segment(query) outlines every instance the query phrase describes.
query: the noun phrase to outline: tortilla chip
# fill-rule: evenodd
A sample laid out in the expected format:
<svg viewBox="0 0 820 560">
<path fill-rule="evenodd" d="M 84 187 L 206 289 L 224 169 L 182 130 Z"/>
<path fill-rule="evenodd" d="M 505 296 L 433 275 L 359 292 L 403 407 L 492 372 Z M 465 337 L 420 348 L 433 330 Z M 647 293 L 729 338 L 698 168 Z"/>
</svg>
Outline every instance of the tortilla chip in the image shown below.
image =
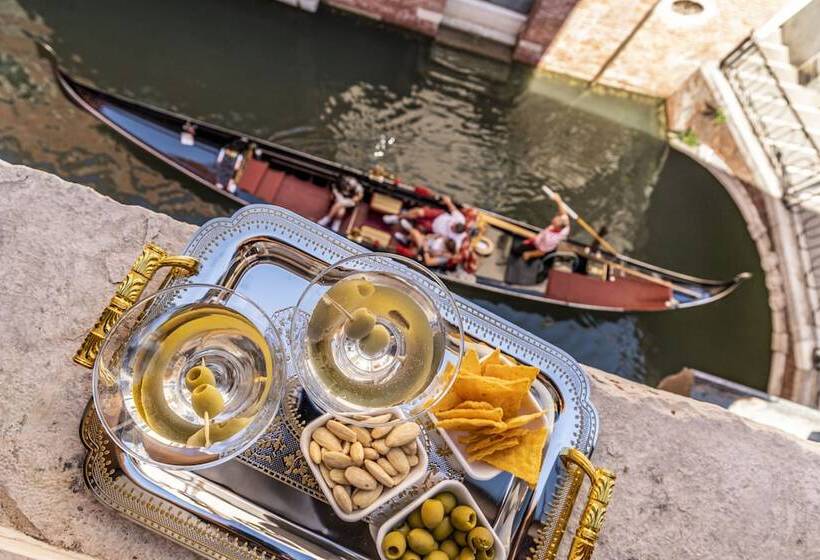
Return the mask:
<svg viewBox="0 0 820 560">
<path fill-rule="evenodd" d="M 458 404 L 458 408 L 465 409 L 480 409 L 489 410 L 494 408 L 492 404 L 484 401 L 464 401 Z"/>
<path fill-rule="evenodd" d="M 464 356 L 461 363 L 461 372 L 474 375 L 482 375 L 482 367 L 479 361 L 479 358 L 477 354 L 474 350 L 468 350 Z"/>
<path fill-rule="evenodd" d="M 523 399 L 529 390 L 530 382 L 524 379 L 511 381 L 488 377 L 469 375 L 459 375 L 453 387 L 459 397 L 466 401 L 484 401 L 503 409 L 504 417 L 517 415 Z"/>
<path fill-rule="evenodd" d="M 485 457 L 501 451 L 512 448 L 520 444 L 520 438 L 506 438 L 496 442 L 492 445 L 482 450 L 472 453 L 468 453 L 468 461 L 480 461 Z"/>
<path fill-rule="evenodd" d="M 464 431 L 472 431 L 489 427 L 500 427 L 504 425 L 503 422 L 500 422 L 487 419 L 471 418 L 452 418 L 436 422 L 436 427 L 447 430 Z"/>
<path fill-rule="evenodd" d="M 509 380 L 526 379 L 531 382 L 535 380 L 539 371 L 538 368 L 530 366 L 489 364 L 484 367 L 483 374 L 486 376 Z"/>
<path fill-rule="evenodd" d="M 522 428 L 503 432 L 497 435 L 487 436 L 476 434 L 470 436 L 471 441 L 469 444 L 465 444 L 465 451 L 468 453 L 474 453 L 492 446 L 501 441 L 508 439 L 519 438 L 526 430 Z"/>
<path fill-rule="evenodd" d="M 521 441 L 516 445 L 483 457 L 483 461 L 497 468 L 508 472 L 528 483 L 532 489 L 536 486 L 540 474 L 544 451 L 544 447 L 547 439 L 547 428 L 543 427 L 536 430 L 530 430 L 521 437 Z"/>
<path fill-rule="evenodd" d="M 502 408 L 482 409 L 463 408 L 459 407 L 437 413 L 436 414 L 437 419 L 465 418 L 488 419 L 498 422 L 502 420 L 503 412 Z"/>
<path fill-rule="evenodd" d="M 535 419 L 540 418 L 545 415 L 545 411 L 541 410 L 540 411 L 527 414 L 521 415 L 511 418 L 506 421 L 507 427 L 508 429 L 512 429 L 525 426 Z"/>
<path fill-rule="evenodd" d="M 455 391 L 452 388 L 441 400 L 432 407 L 432 412 L 436 415 L 442 411 L 448 410 L 460 404 L 461 399 Z"/>
<path fill-rule="evenodd" d="M 481 360 L 482 370 L 482 374 L 484 369 L 489 365 L 495 365 L 504 364 L 501 355 L 500 349 L 497 348 L 492 351 L 492 353 L 485 357 Z"/>
</svg>

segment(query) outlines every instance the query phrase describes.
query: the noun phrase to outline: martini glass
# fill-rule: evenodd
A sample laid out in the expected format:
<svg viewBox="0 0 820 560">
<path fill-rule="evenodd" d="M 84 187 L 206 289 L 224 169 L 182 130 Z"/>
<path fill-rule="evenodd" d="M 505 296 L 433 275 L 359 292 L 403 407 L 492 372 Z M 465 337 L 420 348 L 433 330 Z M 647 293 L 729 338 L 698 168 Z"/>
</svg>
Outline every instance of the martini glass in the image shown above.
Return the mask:
<svg viewBox="0 0 820 560">
<path fill-rule="evenodd" d="M 197 469 L 220 464 L 246 449 L 263 434 L 276 414 L 284 391 L 284 358 L 278 334 L 268 317 L 253 301 L 228 288 L 204 284 L 185 284 L 164 289 L 138 302 L 124 314 L 105 339 L 93 369 L 93 396 L 98 415 L 111 440 L 126 453 L 134 458 L 172 469 Z"/>
<path fill-rule="evenodd" d="M 392 423 L 416 418 L 435 404 L 452 386 L 463 352 L 463 337 L 461 316 L 453 296 L 435 275 L 415 261 L 396 255 L 381 253 L 367 253 L 346 258 L 327 268 L 315 277 L 302 294 L 295 308 L 290 333 L 290 345 L 295 369 L 305 390 L 317 406 L 353 424 L 373 425 L 371 418 L 385 411 L 394 412 Z"/>
</svg>

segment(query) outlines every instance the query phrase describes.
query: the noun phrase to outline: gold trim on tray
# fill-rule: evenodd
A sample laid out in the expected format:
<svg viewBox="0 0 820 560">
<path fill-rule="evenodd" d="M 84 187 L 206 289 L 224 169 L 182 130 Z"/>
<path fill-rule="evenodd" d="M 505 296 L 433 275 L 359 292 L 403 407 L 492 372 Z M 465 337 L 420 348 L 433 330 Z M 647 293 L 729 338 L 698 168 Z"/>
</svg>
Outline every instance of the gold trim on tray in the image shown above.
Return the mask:
<svg viewBox="0 0 820 560">
<path fill-rule="evenodd" d="M 114 295 L 72 359 L 77 363 L 88 368 L 93 367 L 94 362 L 105 337 L 120 317 L 137 302 L 144 290 L 155 274 L 161 268 L 168 267 L 172 269 L 169 276 L 178 275 L 189 275 L 195 273 L 198 269 L 199 263 L 196 258 L 185 256 L 169 256 L 165 250 L 152 243 L 148 243 L 144 247 L 142 252 L 131 267 L 125 278 L 118 285 Z"/>
</svg>

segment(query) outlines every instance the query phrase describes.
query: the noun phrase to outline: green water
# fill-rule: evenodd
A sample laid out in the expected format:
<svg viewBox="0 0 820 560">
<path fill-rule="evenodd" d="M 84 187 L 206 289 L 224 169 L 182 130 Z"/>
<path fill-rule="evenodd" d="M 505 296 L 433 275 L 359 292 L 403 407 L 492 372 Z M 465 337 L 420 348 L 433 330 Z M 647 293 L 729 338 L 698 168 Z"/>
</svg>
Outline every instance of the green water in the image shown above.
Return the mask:
<svg viewBox="0 0 820 560">
<path fill-rule="evenodd" d="M 765 289 L 754 246 L 731 199 L 711 176 L 688 158 L 668 149 L 661 136 L 660 109 L 654 101 L 586 92 L 562 80 L 533 75 L 530 68 L 503 65 L 447 48 L 421 36 L 323 8 L 313 16 L 270 0 L 171 2 L 0 0 L 0 158 L 48 170 L 89 186 L 122 202 L 144 206 L 196 223 L 235 211 L 235 207 L 178 175 L 64 100 L 30 36 L 50 40 L 71 72 L 103 88 L 363 168 L 379 163 L 410 182 L 428 184 L 468 202 L 537 224 L 545 223 L 554 210 L 538 188 L 546 181 L 595 226 L 608 224 L 610 240 L 627 254 L 695 275 L 725 279 L 745 269 L 756 276 L 728 300 L 699 309 L 653 315 L 617 315 L 498 300 L 467 291 L 462 294 L 564 348 L 581 361 L 652 385 L 664 375 L 689 365 L 759 388 L 765 388 L 769 364 L 770 324 Z"/>
</svg>

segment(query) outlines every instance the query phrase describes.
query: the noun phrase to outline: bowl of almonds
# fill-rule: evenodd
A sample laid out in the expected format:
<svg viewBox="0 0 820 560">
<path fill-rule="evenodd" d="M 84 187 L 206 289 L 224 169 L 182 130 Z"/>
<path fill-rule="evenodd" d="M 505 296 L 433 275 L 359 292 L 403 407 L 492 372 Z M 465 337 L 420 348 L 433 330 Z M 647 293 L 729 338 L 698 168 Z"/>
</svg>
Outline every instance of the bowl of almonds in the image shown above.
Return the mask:
<svg viewBox="0 0 820 560">
<path fill-rule="evenodd" d="M 409 421 L 395 423 L 403 417 L 394 411 L 374 416 L 355 418 L 375 427 L 364 427 L 350 424 L 348 420 L 328 414 L 320 416 L 303 429 L 300 442 L 302 451 L 312 472 L 329 503 L 340 519 L 349 522 L 359 521 L 407 488 L 421 481 L 427 471 L 428 455 L 420 437 L 421 429 L 417 423 Z"/>
</svg>

